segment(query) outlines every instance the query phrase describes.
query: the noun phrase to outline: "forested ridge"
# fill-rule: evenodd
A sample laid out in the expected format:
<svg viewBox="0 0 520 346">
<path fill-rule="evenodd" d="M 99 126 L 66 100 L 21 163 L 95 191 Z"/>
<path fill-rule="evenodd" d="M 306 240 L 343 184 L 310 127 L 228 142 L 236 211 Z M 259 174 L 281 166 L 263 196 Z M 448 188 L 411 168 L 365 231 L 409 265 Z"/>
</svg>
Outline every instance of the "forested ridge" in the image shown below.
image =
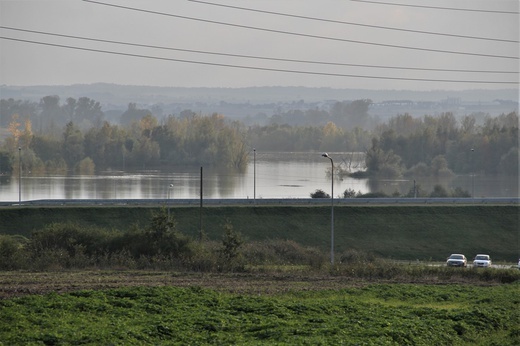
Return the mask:
<svg viewBox="0 0 520 346">
<path fill-rule="evenodd" d="M 244 125 L 241 121 L 231 120 L 221 114 L 198 114 L 189 110 L 163 117 L 160 109 L 142 109 L 132 102 L 117 121 L 108 121 L 99 102 L 86 97 L 77 99 L 67 98 L 63 103 L 58 96 L 45 96 L 39 103 L 12 99 L 0 99 L 0 125 L 3 130 L 0 151 L 0 170 L 2 174 L 13 174 L 20 169 L 36 173 L 62 173 L 72 171 L 91 174 L 100 169 L 159 168 L 176 165 L 211 165 L 244 170 L 254 147 L 259 151 L 314 151 L 363 152 L 366 156 L 366 174 L 393 177 L 409 174 L 442 176 L 457 173 L 473 173 L 518 175 L 518 116 L 516 112 L 496 116 L 469 114 L 459 118 L 449 112 L 433 115 L 426 114 L 421 117 L 413 117 L 408 114 L 397 114 L 384 123 L 369 115 L 370 100 L 336 102 L 330 109 L 292 110 L 277 113 L 269 118 L 268 125 Z M 351 173 L 348 167 L 337 167 L 345 173 Z"/>
</svg>

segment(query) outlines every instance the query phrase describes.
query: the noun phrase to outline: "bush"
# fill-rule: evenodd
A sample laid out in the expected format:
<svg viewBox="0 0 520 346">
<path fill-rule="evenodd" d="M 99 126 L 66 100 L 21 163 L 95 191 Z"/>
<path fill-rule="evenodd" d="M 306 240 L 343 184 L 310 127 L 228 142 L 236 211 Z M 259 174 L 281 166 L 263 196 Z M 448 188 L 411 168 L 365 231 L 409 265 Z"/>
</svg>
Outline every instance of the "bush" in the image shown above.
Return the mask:
<svg viewBox="0 0 520 346">
<path fill-rule="evenodd" d="M 356 193 L 355 190 L 351 189 L 346 189 L 343 193 L 343 198 L 354 198 L 356 197 Z"/>
<path fill-rule="evenodd" d="M 457 187 L 451 192 L 451 196 L 454 197 L 468 198 L 472 196 L 471 195 L 467 190 L 463 190 L 461 187 Z"/>
<path fill-rule="evenodd" d="M 449 195 L 447 191 L 442 185 L 437 184 L 434 186 L 434 190 L 431 192 L 430 197 L 435 198 L 444 198 L 449 196 Z"/>
<path fill-rule="evenodd" d="M 349 249 L 341 253 L 339 257 L 340 263 L 347 263 L 351 264 L 356 263 L 362 263 L 375 262 L 377 258 L 376 257 L 375 255 L 365 252 L 354 249 Z"/>
<path fill-rule="evenodd" d="M 0 235 L 0 270 L 14 270 L 23 268 L 25 264 L 25 257 L 26 259 L 24 248 L 28 241 L 25 237 L 8 235 Z"/>
<path fill-rule="evenodd" d="M 361 194 L 357 194 L 356 197 L 357 198 L 385 198 L 389 197 L 388 195 L 383 192 L 370 192 L 372 193 Z"/>
<path fill-rule="evenodd" d="M 330 198 L 330 195 L 326 193 L 323 190 L 319 189 L 318 189 L 314 191 L 316 192 L 311 193 L 310 196 L 312 198 Z"/>
<path fill-rule="evenodd" d="M 240 233 L 235 231 L 231 223 L 228 220 L 223 226 L 224 230 L 224 234 L 222 240 L 222 247 L 219 251 L 219 266 L 220 270 L 228 271 L 243 270 L 243 264 L 241 260 L 241 256 L 240 247 L 244 244 Z"/>
<path fill-rule="evenodd" d="M 270 240 L 245 244 L 245 248 L 244 255 L 248 264 L 253 265 L 306 265 L 319 270 L 327 261 L 326 257 L 319 249 L 311 247 L 305 247 L 291 240 L 280 240 Z"/>
<path fill-rule="evenodd" d="M 89 256 L 93 256 L 100 252 L 107 251 L 113 238 L 117 236 L 116 232 L 109 232 L 102 229 L 80 225 L 72 222 L 67 223 L 53 223 L 38 231 L 33 232 L 29 246 L 31 251 L 36 254 L 47 250 L 64 252 L 73 257 L 77 252 Z"/>
</svg>

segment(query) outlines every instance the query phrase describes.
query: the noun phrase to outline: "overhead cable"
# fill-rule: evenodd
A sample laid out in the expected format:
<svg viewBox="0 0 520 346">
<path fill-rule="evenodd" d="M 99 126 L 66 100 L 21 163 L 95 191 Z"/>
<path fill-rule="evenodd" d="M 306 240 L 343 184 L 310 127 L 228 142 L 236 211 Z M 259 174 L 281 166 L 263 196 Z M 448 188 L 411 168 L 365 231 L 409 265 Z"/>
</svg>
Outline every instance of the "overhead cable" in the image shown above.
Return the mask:
<svg viewBox="0 0 520 346">
<path fill-rule="evenodd" d="M 480 9 L 458 8 L 450 7 L 428 6 L 424 5 L 408 4 L 388 2 L 381 1 L 359 0 L 350 0 L 350 1 L 363 3 L 378 4 L 396 6 L 412 7 L 419 8 L 431 9 L 442 10 L 463 11 L 470 12 L 495 13 L 500 14 L 510 14 L 517 15 L 520 13 L 517 11 L 510 11 L 492 10 Z"/>
<path fill-rule="evenodd" d="M 274 15 L 310 20 L 340 24 L 364 27 L 388 30 L 424 34 L 469 39 L 484 40 L 514 43 L 519 43 L 519 40 L 514 40 L 497 38 L 483 37 L 464 35 L 444 33 L 435 32 L 391 27 L 351 22 L 341 21 L 336 20 L 313 17 L 290 14 L 270 11 L 249 8 L 215 3 L 198 0 L 187 0 L 191 2 L 222 7 L 267 14 Z"/>
<path fill-rule="evenodd" d="M 412 50 L 442 53 L 464 55 L 497 58 L 520 60 L 519 56 L 513 56 L 467 52 L 446 50 L 397 45 L 388 44 L 346 39 L 315 35 L 298 33 L 294 32 L 256 27 L 204 19 L 178 15 L 130 7 L 119 5 L 111 4 L 90 0 L 82 0 L 82 1 L 94 4 L 135 11 L 157 15 L 165 16 L 189 20 L 221 25 L 248 29 L 274 33 L 298 36 L 319 39 L 353 43 L 391 48 L 405 49 Z"/>
<path fill-rule="evenodd" d="M 299 74 L 328 76 L 335 77 L 344 77 L 370 79 L 389 80 L 417 81 L 424 82 L 437 82 L 460 83 L 487 84 L 511 84 L 518 85 L 518 81 L 493 81 L 471 80 L 443 79 L 414 78 L 398 77 L 375 76 L 320 72 L 296 70 L 282 69 L 262 67 L 238 65 L 218 63 L 198 61 L 193 60 L 169 58 L 120 52 L 105 50 L 80 47 L 42 42 L 0 36 L 1 39 L 47 46 L 71 49 L 116 55 L 150 59 L 165 61 L 170 61 L 194 64 L 242 69 Z"/>
<path fill-rule="evenodd" d="M 344 66 L 370 68 L 384 69 L 403 70 L 428 71 L 443 72 L 481 73 L 516 74 L 520 73 L 516 71 L 488 70 L 447 69 L 394 66 L 359 64 L 355 64 L 335 62 L 317 61 L 293 59 L 270 57 L 236 54 L 215 52 L 177 48 L 127 42 L 78 36 L 46 32 L 34 30 L 23 29 L 4 26 L 0 26 L 0 29 L 10 30 L 52 36 L 75 39 L 97 42 L 124 45 L 137 47 L 176 51 L 201 54 L 222 56 L 253 59 L 286 62 L 338 66 Z"/>
</svg>

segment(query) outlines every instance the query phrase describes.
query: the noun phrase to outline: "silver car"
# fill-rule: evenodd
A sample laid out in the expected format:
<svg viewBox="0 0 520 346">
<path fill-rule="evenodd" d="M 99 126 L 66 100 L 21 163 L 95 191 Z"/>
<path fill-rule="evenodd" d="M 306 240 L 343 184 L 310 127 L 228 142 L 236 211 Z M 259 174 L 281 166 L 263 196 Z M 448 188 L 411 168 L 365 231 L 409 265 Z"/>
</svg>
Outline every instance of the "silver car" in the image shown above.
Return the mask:
<svg viewBox="0 0 520 346">
<path fill-rule="evenodd" d="M 492 263 L 490 256 L 486 254 L 477 254 L 474 259 L 473 263 L 473 267 L 482 267 L 486 268 L 491 267 Z"/>
<path fill-rule="evenodd" d="M 449 256 L 446 263 L 448 267 L 449 266 L 462 267 L 466 267 L 467 265 L 467 261 L 466 257 L 462 254 L 453 254 Z"/>
</svg>

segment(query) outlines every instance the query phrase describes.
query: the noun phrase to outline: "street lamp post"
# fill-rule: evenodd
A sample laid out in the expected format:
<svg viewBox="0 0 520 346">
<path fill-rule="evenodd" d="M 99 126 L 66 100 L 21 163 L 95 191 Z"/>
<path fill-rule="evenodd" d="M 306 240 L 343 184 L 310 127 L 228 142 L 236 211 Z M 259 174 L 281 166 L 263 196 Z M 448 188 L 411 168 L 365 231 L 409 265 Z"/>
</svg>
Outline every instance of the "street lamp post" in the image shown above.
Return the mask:
<svg viewBox="0 0 520 346">
<path fill-rule="evenodd" d="M 256 149 L 253 149 L 254 157 L 254 202 L 256 205 Z"/>
<path fill-rule="evenodd" d="M 21 183 L 22 185 L 21 178 L 21 172 L 22 168 L 21 161 L 21 147 L 18 148 L 19 156 L 19 165 L 18 169 L 19 171 L 19 182 L 18 180 L 19 188 L 19 204 L 21 204 Z"/>
<path fill-rule="evenodd" d="M 471 148 L 471 161 L 472 169 L 471 167 L 472 175 L 472 198 L 474 198 L 475 197 L 474 192 L 474 180 L 475 172 L 474 155 L 474 150 L 475 149 Z"/>
<path fill-rule="evenodd" d="M 174 185 L 173 184 L 169 184 L 168 193 L 168 220 L 170 220 L 170 198 L 172 189 Z"/>
<path fill-rule="evenodd" d="M 330 159 L 331 163 L 331 244 L 330 257 L 330 261 L 333 266 L 334 262 L 334 165 L 333 160 L 327 153 L 323 153 L 322 156 L 326 158 Z"/>
</svg>

